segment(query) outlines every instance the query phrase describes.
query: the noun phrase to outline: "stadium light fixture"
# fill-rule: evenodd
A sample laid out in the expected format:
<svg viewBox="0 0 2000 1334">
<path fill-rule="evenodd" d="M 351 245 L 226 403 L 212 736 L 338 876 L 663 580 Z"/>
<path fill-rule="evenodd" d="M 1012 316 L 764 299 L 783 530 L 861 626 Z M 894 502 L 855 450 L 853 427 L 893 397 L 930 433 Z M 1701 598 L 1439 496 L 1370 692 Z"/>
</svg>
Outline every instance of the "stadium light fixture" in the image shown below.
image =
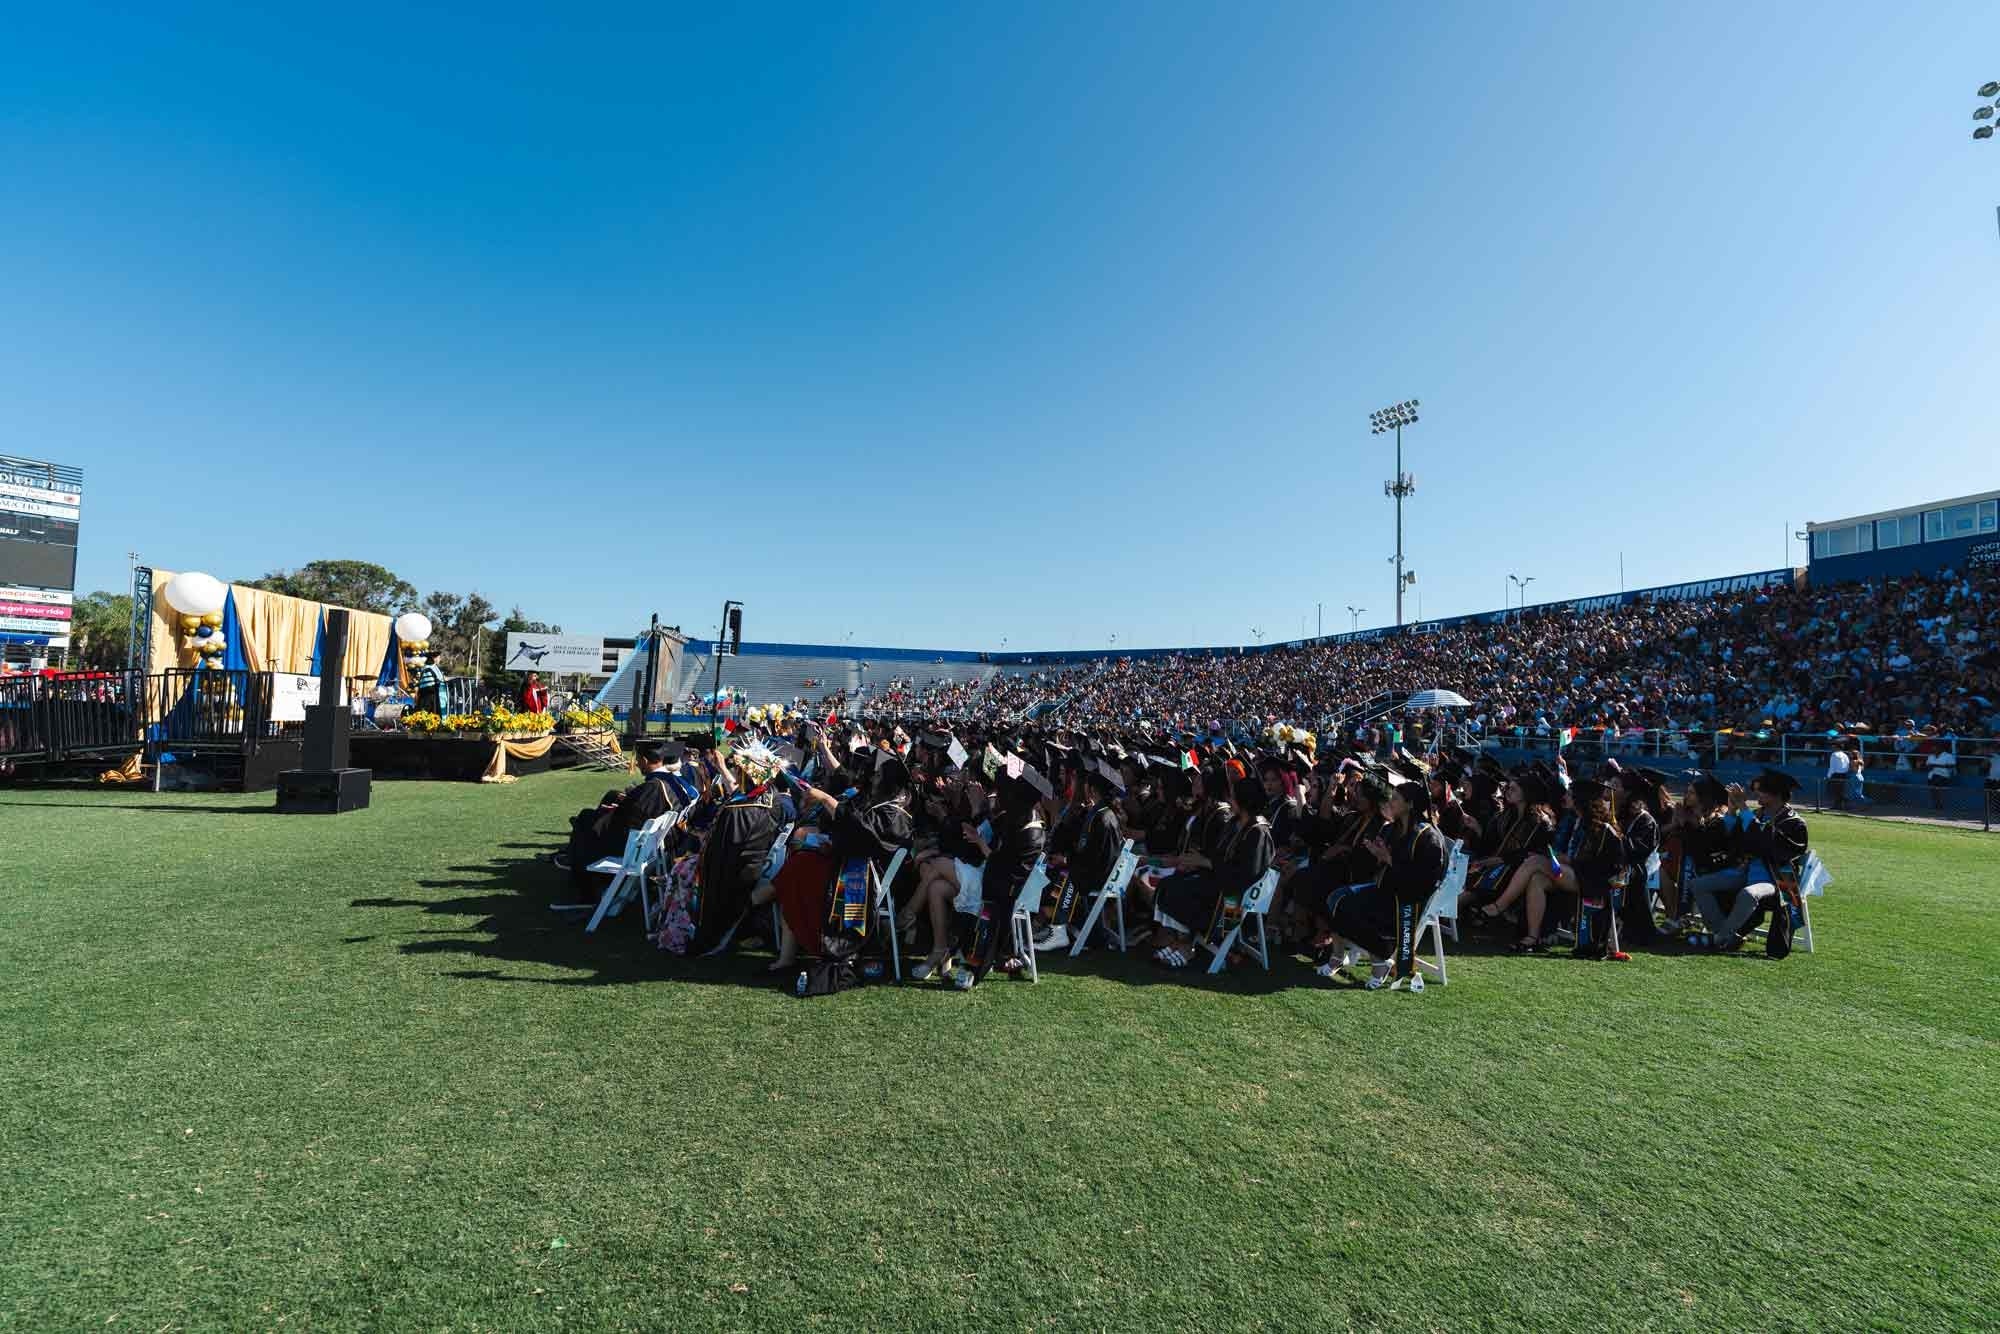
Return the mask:
<svg viewBox="0 0 2000 1334">
<path fill-rule="evenodd" d="M 1351 633 L 1358 630 L 1358 616 L 1368 610 L 1364 607 L 1356 607 L 1350 604 L 1347 608 L 1350 613 L 1351 620 L 1350 631 Z"/>
<path fill-rule="evenodd" d="M 1511 573 L 1508 577 L 1510 581 L 1519 587 L 1521 613 L 1524 617 L 1527 592 L 1527 586 L 1535 581 L 1535 576 L 1522 577 Z"/>
<path fill-rule="evenodd" d="M 1973 119 L 1978 123 L 1972 133 L 1975 140 L 1988 140 L 1995 136 L 1995 120 L 2000 118 L 2000 80 L 1986 82 L 1976 91 L 1981 103 L 1973 112 Z"/>
<path fill-rule="evenodd" d="M 1403 624 L 1403 596 L 1409 581 L 1404 576 L 1402 504 L 1416 489 L 1413 475 L 1405 472 L 1402 466 L 1402 431 L 1405 426 L 1415 424 L 1419 419 L 1420 400 L 1410 399 L 1369 414 L 1371 434 L 1394 433 L 1396 440 L 1396 476 L 1384 484 L 1385 496 L 1394 498 L 1396 506 L 1396 553 L 1392 560 L 1396 569 L 1395 592 L 1396 624 L 1399 630 Z"/>
</svg>

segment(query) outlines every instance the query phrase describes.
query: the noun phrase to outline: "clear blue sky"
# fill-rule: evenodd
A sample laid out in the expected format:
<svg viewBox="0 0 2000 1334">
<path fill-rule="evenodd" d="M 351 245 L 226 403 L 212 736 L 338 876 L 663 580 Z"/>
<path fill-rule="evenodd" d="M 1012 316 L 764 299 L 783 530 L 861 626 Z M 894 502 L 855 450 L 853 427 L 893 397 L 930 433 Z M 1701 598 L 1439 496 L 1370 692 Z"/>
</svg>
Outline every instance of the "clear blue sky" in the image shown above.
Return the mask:
<svg viewBox="0 0 2000 1334">
<path fill-rule="evenodd" d="M 1417 395 L 1407 547 L 1429 617 L 1498 606 L 1508 570 L 1536 576 L 1535 598 L 1590 594 L 1633 586 L 1774 567 L 1801 522 L 2000 486 L 2000 142 L 1970 139 L 1975 87 L 2000 75 L 2000 21 L 1989 4 L 1422 6 L 1078 4 L 771 8 L 743 18 L 655 5 L 513 9 L 490 3 L 447 10 L 16 6 L 0 54 L 0 448 L 87 469 L 80 585 L 121 588 L 129 548 L 158 565 L 242 577 L 331 555 L 379 560 L 424 588 L 474 589 L 580 632 L 628 633 L 651 611 L 703 633 L 726 596 L 746 601 L 750 637 L 1016 649 L 1292 638 L 1323 600 L 1328 630 L 1385 621 L 1391 604 L 1389 450 L 1365 428 L 1370 409 Z"/>
</svg>

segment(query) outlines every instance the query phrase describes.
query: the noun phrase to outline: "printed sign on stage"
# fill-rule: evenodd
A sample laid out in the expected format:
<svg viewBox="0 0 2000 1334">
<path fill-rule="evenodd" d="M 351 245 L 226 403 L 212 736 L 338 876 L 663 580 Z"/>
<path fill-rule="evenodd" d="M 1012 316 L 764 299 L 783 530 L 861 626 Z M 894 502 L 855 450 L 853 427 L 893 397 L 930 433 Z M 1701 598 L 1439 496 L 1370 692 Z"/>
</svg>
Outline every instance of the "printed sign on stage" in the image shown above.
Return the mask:
<svg viewBox="0 0 2000 1334">
<path fill-rule="evenodd" d="M 546 674 L 599 676 L 603 674 L 604 643 L 603 639 L 509 631 L 506 637 L 504 668 L 517 672 L 535 671 Z"/>
<path fill-rule="evenodd" d="M 306 715 L 305 710 L 308 705 L 315 705 L 319 702 L 320 680 L 318 676 L 277 672 L 272 678 L 271 722 L 304 722 Z M 348 699 L 346 682 L 341 686 L 343 703 Z"/>
</svg>

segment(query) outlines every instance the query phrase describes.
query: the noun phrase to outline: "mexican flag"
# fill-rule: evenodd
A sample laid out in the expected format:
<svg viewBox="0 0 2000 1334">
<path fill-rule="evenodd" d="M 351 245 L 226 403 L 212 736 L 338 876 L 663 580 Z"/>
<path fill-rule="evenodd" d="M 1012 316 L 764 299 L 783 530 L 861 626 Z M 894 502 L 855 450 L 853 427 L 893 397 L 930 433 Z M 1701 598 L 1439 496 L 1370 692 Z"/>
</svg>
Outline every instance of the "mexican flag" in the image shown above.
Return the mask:
<svg viewBox="0 0 2000 1334">
<path fill-rule="evenodd" d="M 1564 727 L 1556 733 L 1558 750 L 1564 749 L 1574 741 L 1577 730 L 1573 727 Z"/>
</svg>

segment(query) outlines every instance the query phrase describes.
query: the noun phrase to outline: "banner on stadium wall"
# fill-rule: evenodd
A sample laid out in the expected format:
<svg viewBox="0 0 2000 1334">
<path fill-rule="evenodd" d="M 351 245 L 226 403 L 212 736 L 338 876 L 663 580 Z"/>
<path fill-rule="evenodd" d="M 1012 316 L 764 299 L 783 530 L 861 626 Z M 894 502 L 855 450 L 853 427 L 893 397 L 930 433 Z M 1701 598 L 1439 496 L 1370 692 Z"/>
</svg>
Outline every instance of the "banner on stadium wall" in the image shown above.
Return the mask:
<svg viewBox="0 0 2000 1334">
<path fill-rule="evenodd" d="M 1297 641 L 1281 646 L 1290 648 L 1321 644 L 1370 642 L 1398 635 L 1428 635 L 1472 624 L 1498 624 L 1521 615 L 1560 610 L 1573 613 L 1604 611 L 1645 602 L 1681 601 L 1725 594 L 1796 587 L 1803 571 L 1794 568 L 1784 568 L 1722 578 L 1689 582 L 1577 599 L 1475 613 L 1414 623 L 1401 628 L 1389 627 L 1331 635 L 1315 640 Z M 1993 563 L 2000 566 L 2000 543 L 1994 543 Z"/>
</svg>

